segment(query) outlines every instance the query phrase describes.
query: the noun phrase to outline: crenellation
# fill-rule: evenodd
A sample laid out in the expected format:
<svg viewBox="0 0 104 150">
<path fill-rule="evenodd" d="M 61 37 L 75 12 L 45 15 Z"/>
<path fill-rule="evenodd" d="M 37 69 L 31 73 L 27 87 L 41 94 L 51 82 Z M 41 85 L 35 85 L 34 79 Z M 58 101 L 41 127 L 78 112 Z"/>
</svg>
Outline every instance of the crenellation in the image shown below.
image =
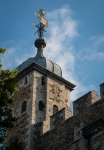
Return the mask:
<svg viewBox="0 0 104 150">
<path fill-rule="evenodd" d="M 41 56 L 40 58 L 36 57 L 35 58 L 33 63 L 18 74 L 19 81 L 18 84 L 20 88 L 20 91 L 12 95 L 14 102 L 10 106 L 12 109 L 12 116 L 19 116 L 19 118 L 14 124 L 14 128 L 7 130 L 7 137 L 5 142 L 7 146 L 10 140 L 16 136 L 20 138 L 25 145 L 25 150 L 83 150 L 92 149 L 90 150 L 99 149 L 104 149 L 104 90 L 104 82 L 100 86 L 101 99 L 102 100 L 98 101 L 98 95 L 96 91 L 91 91 L 79 98 L 73 102 L 73 117 L 72 115 L 72 111 L 70 108 L 70 92 L 74 89 L 75 85 L 66 80 L 59 75 L 58 77 L 59 71 L 62 75 L 61 68 L 57 65 Z M 49 65 L 45 68 L 39 64 L 38 65 L 38 58 L 41 62 Z M 56 66 L 54 74 L 49 68 L 51 63 L 51 70 L 53 64 L 54 67 Z M 44 45 L 44 40 L 39 39 L 43 43 Z M 44 58 L 46 62 L 42 62 Z M 21 66 L 19 66 L 19 67 L 21 71 Z M 36 60 L 37 63 L 34 63 Z M 58 73 L 57 76 L 55 73 Z"/>
<path fill-rule="evenodd" d="M 103 82 L 100 86 L 100 96 L 102 100 L 104 97 L 104 84 Z"/>
<path fill-rule="evenodd" d="M 41 147 L 44 147 L 44 150 L 51 149 L 57 149 L 59 148 L 61 150 L 65 149 L 74 150 L 87 150 L 88 146 L 87 147 L 88 141 L 82 135 L 82 129 L 93 123 L 99 117 L 95 117 L 98 116 L 104 118 L 104 109 L 103 110 L 104 104 L 104 100 L 100 100 L 102 101 L 98 101 L 92 105 L 90 105 L 87 109 L 86 107 L 86 111 L 76 116 L 69 117 L 68 119 L 61 124 L 58 124 L 58 128 L 56 127 L 55 126 L 54 121 L 55 123 L 55 119 L 54 115 L 55 115 L 59 113 L 63 110 L 61 110 L 52 116 L 51 115 L 51 120 L 53 123 L 53 129 L 49 131 L 48 132 L 48 133 L 42 135 L 40 139 L 38 139 L 38 145 L 40 148 L 41 150 Z M 94 136 L 91 137 L 91 144 L 93 140 L 92 141 L 93 137 L 95 142 L 95 138 L 101 136 L 98 141 L 99 141 L 99 148 L 102 148 L 103 146 L 103 141 L 100 140 L 103 139 L 104 129 L 103 127 L 103 132 L 96 132 L 96 137 Z M 100 109 L 101 113 L 95 113 L 97 112 L 95 111 L 99 112 Z M 90 121 L 90 119 L 92 115 L 92 119 Z M 40 145 L 40 141 L 42 142 Z M 62 138 L 63 140 L 59 139 Z M 54 135 L 55 132 L 55 137 Z M 50 142 L 51 139 L 51 144 Z M 103 115 L 101 115 L 102 113 Z M 61 140 L 61 144 L 60 142 Z M 68 140 L 68 144 L 67 142 Z M 58 142 L 58 146 L 57 144 Z M 97 106 L 99 107 L 96 107 Z M 96 108 L 96 111 L 95 110 Z M 47 140 L 48 139 L 50 140 Z"/>
<path fill-rule="evenodd" d="M 78 113 L 82 113 L 85 109 L 94 103 L 98 100 L 98 95 L 96 91 L 91 91 L 89 92 L 75 101 L 73 103 L 73 115 L 77 115 Z"/>
<path fill-rule="evenodd" d="M 72 116 L 72 111 L 68 108 L 64 108 L 62 109 L 56 113 L 51 116 L 50 119 L 50 130 L 54 129 L 56 126 L 62 123 L 68 118 Z"/>
</svg>

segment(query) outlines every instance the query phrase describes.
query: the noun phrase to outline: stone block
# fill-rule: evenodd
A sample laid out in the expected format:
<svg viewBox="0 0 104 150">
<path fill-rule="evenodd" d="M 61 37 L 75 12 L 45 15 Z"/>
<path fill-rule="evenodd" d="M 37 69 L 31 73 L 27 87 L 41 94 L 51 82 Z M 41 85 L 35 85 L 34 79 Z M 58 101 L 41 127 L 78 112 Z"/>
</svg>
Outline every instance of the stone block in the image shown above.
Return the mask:
<svg viewBox="0 0 104 150">
<path fill-rule="evenodd" d="M 64 108 L 62 109 L 50 117 L 50 128 L 51 130 L 57 126 L 62 123 L 68 118 L 72 115 L 71 110 L 68 108 Z"/>
<path fill-rule="evenodd" d="M 84 122 L 81 122 L 81 123 L 74 127 L 74 141 L 76 141 L 82 138 L 82 130 L 80 129 L 84 128 L 85 125 Z"/>
<path fill-rule="evenodd" d="M 100 96 L 102 100 L 104 97 L 104 84 L 103 82 L 100 86 Z"/>
<path fill-rule="evenodd" d="M 85 112 L 85 109 L 92 105 L 92 104 L 98 100 L 98 95 L 96 91 L 90 91 L 90 92 L 81 97 L 75 101 L 73 103 L 73 115 L 76 115 L 83 112 L 84 110 Z"/>
</svg>

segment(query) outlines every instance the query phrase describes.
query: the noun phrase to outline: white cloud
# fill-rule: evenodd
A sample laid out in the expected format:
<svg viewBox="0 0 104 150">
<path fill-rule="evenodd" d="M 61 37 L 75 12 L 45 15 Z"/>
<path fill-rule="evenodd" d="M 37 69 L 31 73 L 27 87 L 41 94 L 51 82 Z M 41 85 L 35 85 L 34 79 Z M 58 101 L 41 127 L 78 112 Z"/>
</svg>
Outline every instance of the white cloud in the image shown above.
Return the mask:
<svg viewBox="0 0 104 150">
<path fill-rule="evenodd" d="M 86 86 L 82 85 L 81 81 L 78 80 L 75 69 L 76 63 L 76 58 L 77 54 L 75 52 L 75 48 L 72 43 L 73 43 L 73 40 L 79 35 L 77 31 L 77 28 L 78 22 L 73 19 L 72 16 L 73 13 L 68 6 L 64 6 L 64 7 L 53 11 L 48 13 L 47 16 L 49 23 L 49 30 L 51 34 L 48 36 L 47 41 L 47 46 L 44 51 L 46 57 L 56 63 L 61 66 L 63 75 L 64 78 L 77 85 L 77 86 L 73 92 L 71 92 L 71 101 L 75 100 L 76 99 L 83 94 L 84 94 L 89 91 L 90 88 L 91 90 L 92 85 Z"/>
<path fill-rule="evenodd" d="M 104 61 L 104 36 L 93 36 L 95 37 L 91 37 L 88 42 L 88 46 L 82 50 L 80 52 L 78 58 L 85 61 L 86 60 L 93 61 L 91 60 Z"/>
<path fill-rule="evenodd" d="M 5 46 L 3 47 L 6 47 L 6 53 L 4 55 L 0 54 L 1 57 L 0 58 L 1 62 L 2 60 L 3 68 L 6 69 L 13 69 L 15 68 L 22 63 L 24 62 L 22 61 L 24 61 L 30 57 L 33 57 L 34 55 L 34 50 L 35 52 L 34 47 L 33 45 L 30 49 L 26 48 L 26 46 L 24 42 L 20 39 L 19 41 L 18 39 L 18 43 L 15 44 L 15 41 L 11 40 L 5 42 L 4 44 Z M 11 43 L 12 41 L 12 45 Z"/>
</svg>

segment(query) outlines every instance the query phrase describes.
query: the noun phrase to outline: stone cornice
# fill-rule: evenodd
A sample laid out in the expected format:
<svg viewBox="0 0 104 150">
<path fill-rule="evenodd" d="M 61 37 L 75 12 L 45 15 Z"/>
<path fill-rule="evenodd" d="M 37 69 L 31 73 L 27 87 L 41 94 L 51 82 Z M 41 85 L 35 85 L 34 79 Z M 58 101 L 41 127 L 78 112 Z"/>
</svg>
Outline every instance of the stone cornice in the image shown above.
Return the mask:
<svg viewBox="0 0 104 150">
<path fill-rule="evenodd" d="M 99 127 L 103 127 L 104 129 L 104 121 L 101 119 L 97 120 L 97 121 L 82 129 L 82 134 L 87 140 L 90 136 L 91 138 L 92 132 L 93 130 L 98 128 Z"/>
<path fill-rule="evenodd" d="M 57 75 L 53 73 L 47 69 L 46 69 L 35 63 L 33 63 L 30 65 L 22 71 L 18 73 L 17 78 L 20 79 L 22 78 L 32 71 L 37 71 L 41 73 L 46 76 L 51 77 L 65 84 L 65 85 L 69 90 L 70 88 L 70 92 L 71 91 L 75 89 L 73 88 L 77 86 L 72 83 Z"/>
</svg>

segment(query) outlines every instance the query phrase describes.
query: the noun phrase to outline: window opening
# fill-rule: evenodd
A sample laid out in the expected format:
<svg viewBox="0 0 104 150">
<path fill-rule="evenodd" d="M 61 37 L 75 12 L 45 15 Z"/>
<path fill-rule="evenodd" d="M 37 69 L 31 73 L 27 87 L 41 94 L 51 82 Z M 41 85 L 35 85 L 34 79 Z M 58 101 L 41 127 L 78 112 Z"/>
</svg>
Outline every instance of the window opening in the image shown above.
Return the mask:
<svg viewBox="0 0 104 150">
<path fill-rule="evenodd" d="M 26 111 L 27 103 L 25 100 L 22 104 L 21 109 L 21 113 L 22 113 Z"/>
<path fill-rule="evenodd" d="M 10 111 L 9 117 L 11 120 L 12 116 L 12 108 Z"/>
<path fill-rule="evenodd" d="M 40 111 L 44 111 L 44 107 L 45 107 L 43 102 L 41 101 L 39 101 L 39 109 Z"/>
<path fill-rule="evenodd" d="M 54 114 L 58 111 L 58 107 L 55 105 L 53 105 L 53 114 Z"/>
<path fill-rule="evenodd" d="M 27 84 L 27 76 L 25 79 L 25 84 Z"/>
<path fill-rule="evenodd" d="M 44 85 L 45 85 L 45 77 L 43 75 L 41 79 L 41 84 Z"/>
</svg>

